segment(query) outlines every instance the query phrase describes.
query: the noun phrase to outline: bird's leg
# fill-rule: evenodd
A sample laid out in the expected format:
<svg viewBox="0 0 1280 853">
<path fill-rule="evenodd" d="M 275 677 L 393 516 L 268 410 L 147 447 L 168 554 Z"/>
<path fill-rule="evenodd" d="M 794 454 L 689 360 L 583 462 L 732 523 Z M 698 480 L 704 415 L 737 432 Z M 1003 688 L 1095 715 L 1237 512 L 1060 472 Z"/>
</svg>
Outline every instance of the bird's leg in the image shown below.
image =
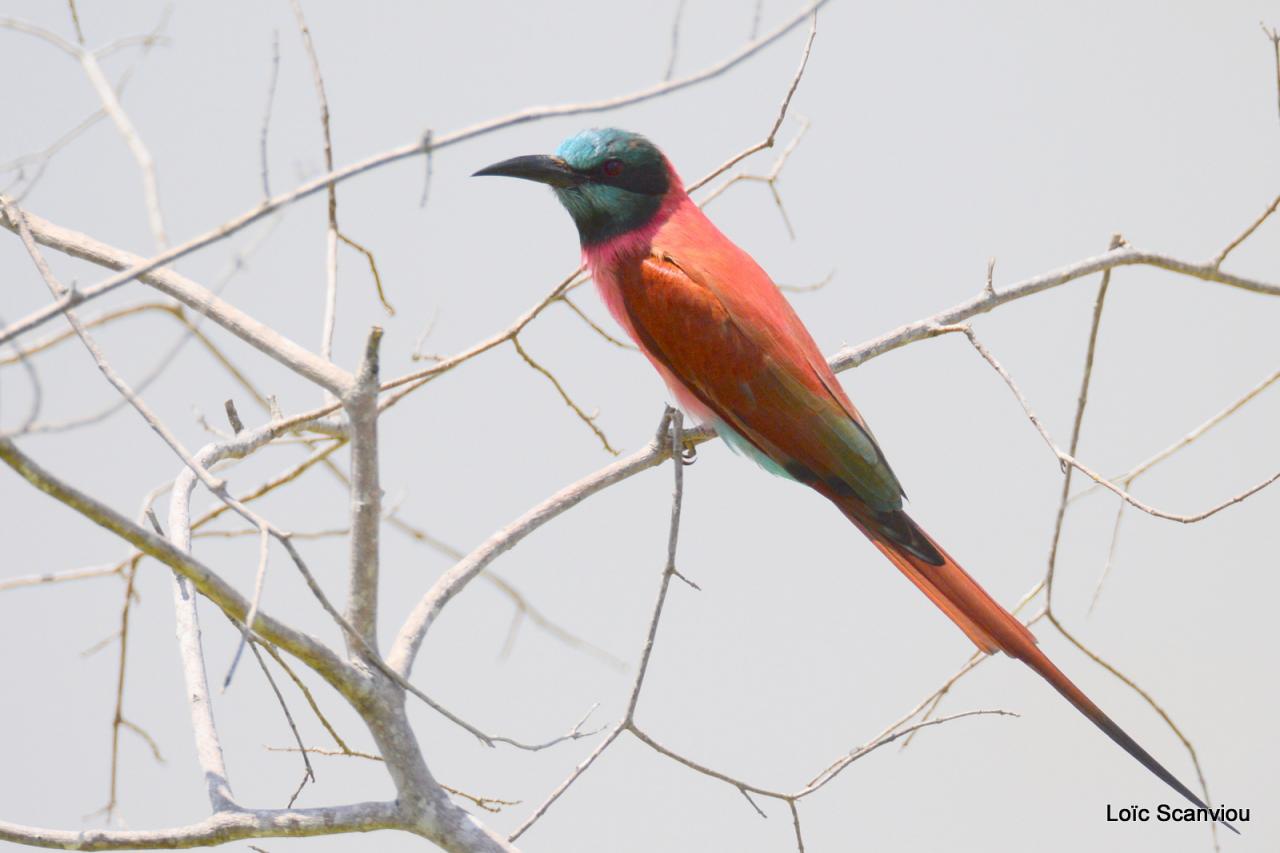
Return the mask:
<svg viewBox="0 0 1280 853">
<path fill-rule="evenodd" d="M 697 454 L 696 443 L 690 438 L 682 438 L 681 463 L 686 466 L 694 464 L 697 460 Z"/>
<path fill-rule="evenodd" d="M 682 464 L 691 465 L 696 461 L 697 455 L 696 447 L 699 442 L 697 438 L 682 431 L 679 440 L 682 449 L 680 453 Z M 654 441 L 660 444 L 670 441 L 669 436 L 671 423 L 678 410 L 669 404 L 665 408 L 656 433 Z"/>
</svg>

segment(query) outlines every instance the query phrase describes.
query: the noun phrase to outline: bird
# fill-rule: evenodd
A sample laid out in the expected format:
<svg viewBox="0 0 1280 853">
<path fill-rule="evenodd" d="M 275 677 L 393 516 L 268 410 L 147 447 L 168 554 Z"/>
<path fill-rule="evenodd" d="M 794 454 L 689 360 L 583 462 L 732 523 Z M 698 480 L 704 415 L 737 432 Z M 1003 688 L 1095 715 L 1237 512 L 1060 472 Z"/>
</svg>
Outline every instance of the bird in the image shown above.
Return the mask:
<svg viewBox="0 0 1280 853">
<path fill-rule="evenodd" d="M 1211 809 L 1107 715 L 1047 657 L 1028 628 L 1004 608 L 905 512 L 903 488 L 861 413 L 854 406 L 795 310 L 761 266 L 717 228 L 687 193 L 671 161 L 644 135 L 615 128 L 592 128 L 565 139 L 554 155 L 522 155 L 482 168 L 473 175 L 514 177 L 548 185 L 577 226 L 583 258 L 607 309 L 652 364 L 686 413 L 713 427 L 728 445 L 771 473 L 800 482 L 825 497 L 986 655 L 1001 652 L 1026 664 L 1129 755 L 1199 809 Z"/>
</svg>

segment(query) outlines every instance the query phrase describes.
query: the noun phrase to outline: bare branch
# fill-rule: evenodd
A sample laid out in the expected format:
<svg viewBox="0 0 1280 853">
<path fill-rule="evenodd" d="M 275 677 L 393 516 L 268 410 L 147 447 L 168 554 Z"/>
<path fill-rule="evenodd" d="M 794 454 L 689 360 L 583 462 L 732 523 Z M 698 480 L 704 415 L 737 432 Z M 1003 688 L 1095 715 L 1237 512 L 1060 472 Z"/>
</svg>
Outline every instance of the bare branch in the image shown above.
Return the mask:
<svg viewBox="0 0 1280 853">
<path fill-rule="evenodd" d="M 647 446 L 574 483 L 540 503 L 488 539 L 441 576 L 419 602 L 402 627 L 386 661 L 397 672 L 407 674 L 427 632 L 442 608 L 493 560 L 513 547 L 526 536 L 547 522 L 596 493 L 639 472 L 656 466 L 669 457 L 669 446 L 664 437 L 657 438 Z M 664 430 L 668 419 L 663 417 Z"/>
<path fill-rule="evenodd" d="M 383 330 L 375 325 L 369 334 L 353 391 L 343 401 L 350 426 L 351 450 L 351 480 L 350 493 L 352 528 L 349 571 L 348 619 L 370 653 L 377 656 L 377 601 L 382 490 L 379 484 L 378 435 L 377 428 L 378 408 L 379 348 Z"/>
<path fill-rule="evenodd" d="M 1111 491 L 1123 500 L 1136 508 L 1153 516 L 1186 524 L 1199 522 L 1229 507 L 1239 503 L 1280 479 L 1280 471 L 1273 475 L 1224 501 L 1198 513 L 1184 515 L 1171 513 L 1146 504 L 1094 471 L 1070 454 L 1059 449 L 1014 382 L 1012 378 L 967 326 L 939 327 L 942 332 L 954 331 L 963 333 L 977 351 L 996 371 L 1006 383 L 1017 399 L 1033 425 L 1062 464 L 1072 466 L 1101 486 Z"/>
<path fill-rule="evenodd" d="M 610 730 L 604 739 L 507 839 L 513 842 L 533 825 L 568 788 L 574 783 L 617 738 L 624 731 L 631 731 L 644 739 L 634 725 L 634 715 L 648 669 L 658 626 L 672 577 L 677 573 L 675 559 L 683 495 L 683 480 L 684 466 L 681 461 L 681 450 L 684 445 L 681 413 L 677 410 L 667 407 L 654 442 L 661 442 L 669 428 L 670 434 L 667 450 L 673 460 L 674 482 L 666 561 L 658 594 L 648 626 L 635 677 L 633 681 L 624 718 Z"/>
<path fill-rule="evenodd" d="M 787 161 L 800 142 L 810 125 L 807 119 L 801 119 L 801 125 L 795 136 L 778 157 L 769 173 L 764 175 L 738 173 L 715 189 L 700 202 L 700 206 L 704 208 L 728 189 L 739 182 L 759 182 L 767 185 L 791 238 L 795 239 L 796 235 L 787 213 L 777 186 L 777 182 Z"/>
<path fill-rule="evenodd" d="M 556 285 L 546 296 L 503 331 L 486 339 L 451 357 L 439 361 L 430 367 L 416 371 L 383 383 L 380 390 L 385 391 L 400 388 L 396 393 L 387 395 L 380 403 L 380 410 L 388 409 L 405 396 L 437 376 L 515 337 L 521 331 L 548 306 L 557 300 L 576 282 L 580 280 L 585 268 L 580 266 Z"/>
<path fill-rule="evenodd" d="M 0 358 L 0 364 L 16 362 L 20 364 L 28 379 L 31 397 L 26 415 L 13 433 L 20 434 L 27 433 L 38 419 L 43 406 L 44 397 L 43 386 L 38 370 L 26 352 L 16 342 L 10 341 L 9 346 L 15 354 L 7 359 Z"/>
<path fill-rule="evenodd" d="M 1273 27 L 1269 28 L 1263 23 L 1260 25 L 1265 35 L 1272 44 L 1275 57 L 1277 95 L 1277 105 L 1279 111 L 1280 109 L 1280 29 Z"/>
<path fill-rule="evenodd" d="M 36 463 L 7 438 L 0 436 L 0 459 L 32 485 L 171 568 L 192 581 L 198 591 L 233 618 L 243 620 L 248 610 L 248 602 L 224 580 L 201 562 L 123 516 L 110 507 L 68 485 Z M 355 674 L 344 661 L 319 641 L 280 622 L 265 613 L 260 613 L 253 627 L 257 634 L 305 662 L 341 690 L 350 687 Z"/>
<path fill-rule="evenodd" d="M 1150 266 L 1209 282 L 1213 282 L 1269 296 L 1280 296 L 1280 285 L 1255 280 L 1224 273 L 1209 264 L 1198 264 L 1126 246 L 1096 257 L 1085 259 L 1053 271 L 1026 279 L 996 293 L 983 293 L 923 320 L 902 326 L 856 348 L 844 348 L 831 359 L 833 369 L 840 370 L 855 366 L 870 358 L 922 339 L 936 335 L 936 328 L 956 324 L 1015 300 L 1029 296 L 1108 269 L 1136 265 Z"/>
<path fill-rule="evenodd" d="M 350 752 L 348 746 L 338 734 L 325 715 L 321 712 L 312 692 L 271 644 L 262 644 L 261 648 L 265 649 L 275 662 L 282 668 L 302 694 L 315 715 L 321 724 L 343 752 Z"/>
<path fill-rule="evenodd" d="M 137 735 L 144 741 L 151 751 L 154 759 L 159 763 L 165 763 L 165 760 L 159 748 L 158 744 L 150 734 L 144 729 L 132 721 L 123 718 L 119 721 L 121 726 L 133 732 Z"/>
<path fill-rule="evenodd" d="M 272 41 L 272 61 L 267 93 L 260 135 L 260 162 L 261 178 L 264 199 L 271 199 L 269 176 L 268 137 L 278 79 L 280 62 L 279 45 L 279 33 L 275 30 Z"/>
<path fill-rule="evenodd" d="M 793 821 L 793 826 L 799 853 L 805 853 L 805 846 L 803 840 L 800 821 L 797 804 L 795 800 L 788 801 Z"/>
<path fill-rule="evenodd" d="M 244 426 L 242 422 L 233 399 L 229 398 L 224 401 L 224 410 L 234 433 L 239 433 L 244 430 Z"/>
<path fill-rule="evenodd" d="M 560 302 L 564 304 L 586 324 L 590 329 L 607 342 L 622 349 L 637 351 L 635 346 L 615 337 L 601 327 L 584 312 L 568 295 L 564 294 L 559 297 Z"/>
<path fill-rule="evenodd" d="M 107 79 L 98 63 L 96 53 L 82 50 L 78 58 L 106 113 L 110 117 L 129 148 L 140 170 L 149 225 L 158 249 L 163 250 L 168 246 L 168 240 L 160 207 L 159 192 L 154 159 L 120 102 L 115 89 Z"/>
<path fill-rule="evenodd" d="M 161 264 L 147 264 L 136 256 L 101 243 L 86 235 L 57 226 L 27 211 L 20 213 L 37 243 L 75 257 L 109 268 L 135 271 L 127 280 L 138 277 L 145 283 L 204 315 L 220 326 L 305 378 L 340 395 L 352 381 L 350 375 L 226 302 L 195 282 L 168 269 L 157 269 Z M 71 307 L 91 298 L 89 290 L 73 291 L 38 312 L 39 320 L 32 315 L 0 332 L 0 343 L 5 342 Z M 15 233 L 19 230 L 18 221 L 6 213 L 0 223 Z M 107 291 L 95 290 L 93 296 Z"/>
<path fill-rule="evenodd" d="M 275 210 L 368 171 L 411 157 L 439 150 L 506 127 L 547 118 L 607 111 L 659 97 L 720 76 L 788 33 L 829 0 L 817 0 L 766 35 L 749 43 L 727 58 L 692 75 L 655 85 L 630 94 L 596 101 L 541 107 L 530 107 L 502 117 L 491 119 L 445 134 L 432 134 L 405 145 L 328 172 L 231 219 L 214 229 L 147 259 L 134 259 L 116 275 L 37 311 L 0 332 L 0 343 L 39 325 L 71 306 L 97 297 L 156 270 L 181 257 L 227 237 Z M 33 230 L 39 233 L 40 229 L 33 224 Z"/>
<path fill-rule="evenodd" d="M 1249 238 L 1280 206 L 1280 195 L 1278 195 L 1258 218 L 1257 218 L 1219 252 L 1211 262 L 1214 268 L 1220 267 L 1230 253 Z"/>
<path fill-rule="evenodd" d="M 197 340 L 236 377 L 241 378 L 210 339 L 201 333 L 200 327 L 205 319 L 202 315 L 189 319 L 183 306 L 161 303 L 146 303 L 99 316 L 93 322 L 98 324 L 109 322 L 146 310 L 159 310 L 172 317 L 183 327 L 183 331 L 166 350 L 158 354 L 153 367 L 132 386 L 135 394 L 141 394 L 164 375 L 177 361 L 179 355 L 191 340 Z M 277 217 L 273 219 L 238 251 L 230 260 L 212 287 L 214 295 L 220 295 L 235 277 L 247 268 L 247 261 L 270 237 L 281 220 Z M 97 411 L 75 417 L 65 421 L 30 425 L 24 432 L 37 433 L 65 432 L 98 423 L 130 405 L 128 399 L 119 399 Z M 74 329 L 67 335 L 75 336 Z"/>
<path fill-rule="evenodd" d="M 332 360 L 332 348 L 337 316 L 337 257 L 338 235 L 336 183 L 331 181 L 326 184 L 328 222 L 326 232 L 326 287 L 320 353 L 323 358 Z M 310 31 L 306 23 L 299 0 L 290 0 L 290 5 L 295 16 L 310 63 L 314 85 L 319 103 L 323 145 L 324 167 L 327 174 L 334 171 L 329 107 L 318 57 Z"/>
<path fill-rule="evenodd" d="M 6 17 L 0 19 L 0 28 L 8 29 L 37 37 L 45 41 L 73 58 L 78 58 L 82 51 L 80 47 L 67 41 L 53 32 L 20 19 Z"/>
<path fill-rule="evenodd" d="M 574 634 L 552 620 L 531 604 L 525 596 L 508 581 L 492 572 L 486 572 L 481 577 L 489 581 L 511 600 L 515 608 L 511 629 L 499 657 L 509 656 L 515 637 L 515 630 L 521 619 L 527 617 L 532 623 L 569 647 L 587 654 L 616 670 L 624 669 L 626 664 L 617 657 L 606 650 Z M 464 555 L 458 552 L 457 559 L 461 559 Z"/>
<path fill-rule="evenodd" d="M 1193 443 L 1255 398 L 1262 392 L 1280 380 L 1280 370 L 1275 370 L 1240 397 L 1164 449 L 1119 475 L 1108 478 L 1111 482 L 1128 485 L 1144 473 Z M 1082 497 L 1100 487 L 1095 485 L 1078 493 L 1076 497 Z"/>
<path fill-rule="evenodd" d="M 304 752 L 309 754 L 330 757 L 343 757 L 358 758 L 378 762 L 384 762 L 384 757 L 365 752 L 347 749 L 328 749 L 312 747 L 283 747 L 263 746 L 267 751 L 272 752 L 291 753 Z"/>
<path fill-rule="evenodd" d="M 551 793 L 520 826 L 508 836 L 508 841 L 514 842 L 547 811 L 552 804 L 576 781 L 617 738 L 622 732 L 622 727 L 614 727 L 608 734 L 559 786 L 555 789 Z"/>
<path fill-rule="evenodd" d="M 92 566 L 58 572 L 36 574 L 0 580 L 0 592 L 26 587 L 59 583 L 108 576 L 120 575 L 123 570 L 123 563 L 117 563 Z"/>
<path fill-rule="evenodd" d="M 224 692 L 230 685 L 244 648 L 251 640 L 250 632 L 248 625 L 253 623 L 260 605 L 269 562 L 270 532 L 265 526 L 257 529 L 259 544 L 258 561 L 249 613 L 241 626 L 241 638 L 223 681 L 222 688 Z"/>
<path fill-rule="evenodd" d="M 811 24 L 808 36 L 803 49 L 800 63 L 780 106 L 778 114 L 767 136 L 760 142 L 750 146 L 727 160 L 708 174 L 685 188 L 687 192 L 692 193 L 756 152 L 773 147 L 777 133 L 785 118 L 791 102 L 805 71 L 817 30 L 817 9 L 822 4 L 815 4 L 812 8 Z M 709 198 L 702 203 L 705 205 Z"/>
<path fill-rule="evenodd" d="M 85 851 L 155 849 L 215 845 L 243 839 L 277 837 L 303 837 L 371 831 L 381 829 L 417 829 L 401 815 L 397 803 L 368 802 L 349 805 L 302 809 L 264 810 L 245 810 L 222 812 L 191 825 L 154 830 L 53 830 L 0 822 L 0 840 L 40 847 Z"/>
<path fill-rule="evenodd" d="M 677 5 L 673 20 L 670 41 L 669 55 L 663 80 L 668 82 L 673 76 L 678 53 L 681 22 L 685 7 L 685 0 L 677 0 Z"/>
<path fill-rule="evenodd" d="M 380 303 L 389 316 L 395 316 L 395 308 L 389 303 L 385 294 L 382 281 L 374 255 L 369 249 L 352 239 L 343 232 L 338 231 L 337 235 L 340 241 L 364 255 L 369 265 L 374 281 L 377 295 Z"/>
<path fill-rule="evenodd" d="M 84 36 L 75 2 L 75 0 L 68 0 L 69 8 L 77 38 L 78 43 L 84 45 Z"/>
<path fill-rule="evenodd" d="M 834 277 L 836 270 L 832 269 L 821 279 L 813 283 L 800 285 L 780 283 L 777 284 L 778 289 L 785 292 L 796 293 L 806 293 L 815 292 L 824 288 L 830 284 Z"/>
<path fill-rule="evenodd" d="M 1103 274 L 1095 299 L 1082 376 L 1070 441 L 1069 452 L 1072 456 L 1076 454 L 1091 380 L 1101 317 L 1111 277 L 1111 269 L 1106 269 Z M 1060 539 L 1068 503 L 1073 467 L 1066 467 L 1063 473 L 1063 481 L 1047 565 L 1045 580 L 1046 609 L 1051 610 L 1053 586 Z M 1114 250 L 1124 243 L 1122 236 L 1117 233 L 1111 237 L 1109 250 Z"/>
<path fill-rule="evenodd" d="M 1239 410 L 1246 404 L 1280 379 L 1279 369 L 1264 379 L 1223 409 L 1164 449 L 1120 475 L 1108 478 L 1111 482 L 1128 491 L 1139 476 L 1172 456 L 1195 441 Z M 1106 561 L 1094 589 L 1089 609 L 1090 613 L 1097 606 L 1104 585 L 1114 565 L 1121 523 L 1128 503 L 1122 500 L 1117 505 Z M 1096 483 L 1072 496 L 1072 502 L 1103 487 Z"/>
<path fill-rule="evenodd" d="M 548 379 L 555 388 L 564 402 L 583 423 L 587 425 L 601 442 L 606 452 L 615 456 L 619 455 L 619 451 L 610 444 L 605 434 L 595 422 L 597 415 L 588 415 L 572 399 L 556 377 L 546 368 L 534 360 L 520 344 L 518 335 L 513 335 L 510 340 L 523 361 L 534 370 Z"/>
<path fill-rule="evenodd" d="M 114 636 L 120 640 L 117 664 L 117 675 L 111 738 L 111 753 L 107 802 L 101 810 L 110 821 L 118 804 L 118 785 L 120 762 L 120 731 L 125 722 L 123 710 L 127 668 L 127 656 L 129 629 L 129 619 L 134 596 L 134 588 L 136 577 L 137 561 L 131 561 L 128 566 L 120 619 L 120 627 Z M 151 742 L 156 760 L 161 760 L 158 748 Z M 149 742 L 150 737 L 143 733 Z"/>
<path fill-rule="evenodd" d="M 859 760 L 877 749 L 913 732 L 921 729 L 946 723 L 955 720 L 976 716 L 1005 716 L 1018 717 L 1019 715 L 1011 711 L 998 709 L 968 711 L 924 721 L 884 734 L 865 745 L 855 750 L 818 776 L 795 795 L 797 799 L 806 796 L 823 787 L 851 764 Z"/>
<path fill-rule="evenodd" d="M 278 701 L 293 734 L 304 763 L 304 775 L 301 783 L 288 802 L 286 807 L 291 808 L 307 781 L 316 782 L 316 777 L 302 740 L 284 697 L 269 670 L 258 649 L 258 644 L 256 640 L 251 643 L 251 650 Z"/>
</svg>

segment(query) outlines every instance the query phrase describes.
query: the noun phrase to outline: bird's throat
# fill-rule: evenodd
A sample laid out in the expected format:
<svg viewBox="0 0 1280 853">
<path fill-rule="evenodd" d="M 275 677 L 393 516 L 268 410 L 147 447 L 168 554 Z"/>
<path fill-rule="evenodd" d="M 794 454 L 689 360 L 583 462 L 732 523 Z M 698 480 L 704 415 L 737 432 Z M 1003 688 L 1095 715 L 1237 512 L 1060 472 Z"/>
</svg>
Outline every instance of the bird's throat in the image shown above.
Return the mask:
<svg viewBox="0 0 1280 853">
<path fill-rule="evenodd" d="M 635 193 L 616 187 L 597 184 L 585 184 L 578 187 L 556 189 L 556 195 L 570 214 L 578 230 L 583 248 L 599 246 L 621 236 L 643 230 L 654 221 L 663 206 L 664 196 Z"/>
</svg>

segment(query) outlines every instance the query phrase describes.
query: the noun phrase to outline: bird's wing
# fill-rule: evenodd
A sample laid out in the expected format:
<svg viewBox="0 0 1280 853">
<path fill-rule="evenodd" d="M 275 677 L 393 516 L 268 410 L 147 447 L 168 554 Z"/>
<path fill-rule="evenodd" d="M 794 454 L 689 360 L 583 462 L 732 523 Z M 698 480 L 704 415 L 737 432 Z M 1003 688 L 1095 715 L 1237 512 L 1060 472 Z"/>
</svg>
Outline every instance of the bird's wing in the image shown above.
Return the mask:
<svg viewBox="0 0 1280 853">
<path fill-rule="evenodd" d="M 614 271 L 625 312 L 639 344 L 720 419 L 794 478 L 827 491 L 859 498 L 873 511 L 891 513 L 902 506 L 902 489 L 875 441 L 830 371 L 813 341 L 777 289 L 758 266 L 734 266 L 742 271 L 739 281 L 720 282 L 694 259 L 677 257 L 667 251 L 659 251 L 621 263 Z"/>
</svg>

